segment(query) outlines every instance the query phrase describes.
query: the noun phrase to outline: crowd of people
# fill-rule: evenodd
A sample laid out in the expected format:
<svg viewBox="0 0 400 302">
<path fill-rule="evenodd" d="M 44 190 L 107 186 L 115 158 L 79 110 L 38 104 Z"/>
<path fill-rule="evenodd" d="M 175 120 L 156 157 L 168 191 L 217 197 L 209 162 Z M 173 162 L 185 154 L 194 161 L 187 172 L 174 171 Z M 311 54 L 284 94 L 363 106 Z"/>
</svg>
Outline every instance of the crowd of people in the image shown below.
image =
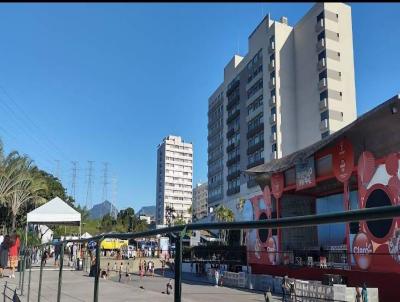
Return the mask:
<svg viewBox="0 0 400 302">
<path fill-rule="evenodd" d="M 21 242 L 19 236 L 15 231 L 11 235 L 7 235 L 3 236 L 1 233 L 0 238 L 0 277 L 4 277 L 4 272 L 6 269 L 10 269 L 10 274 L 7 276 L 10 278 L 15 278 L 15 270 L 18 265 L 19 254 Z"/>
</svg>

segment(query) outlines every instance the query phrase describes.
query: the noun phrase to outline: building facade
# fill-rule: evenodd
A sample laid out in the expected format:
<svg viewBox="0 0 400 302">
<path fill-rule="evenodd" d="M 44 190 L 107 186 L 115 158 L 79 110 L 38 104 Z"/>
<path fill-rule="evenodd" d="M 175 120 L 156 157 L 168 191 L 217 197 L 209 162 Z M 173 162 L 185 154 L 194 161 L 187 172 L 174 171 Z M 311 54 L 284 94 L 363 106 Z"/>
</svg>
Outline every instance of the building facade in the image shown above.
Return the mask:
<svg viewBox="0 0 400 302">
<path fill-rule="evenodd" d="M 236 54 L 224 69 L 224 81 L 209 99 L 208 148 L 208 162 L 209 206 L 214 207 L 223 202 L 247 198 L 261 192 L 254 180 L 246 176 L 241 172 L 252 167 L 283 157 L 309 145 L 342 128 L 356 119 L 356 108 L 351 13 L 350 6 L 340 3 L 316 3 L 295 26 L 290 26 L 287 19 L 283 17 L 278 21 L 271 20 L 268 14 L 249 37 L 248 53 L 243 57 Z"/>
<path fill-rule="evenodd" d="M 188 210 L 192 204 L 193 147 L 192 144 L 184 142 L 181 137 L 169 135 L 163 139 L 162 143 L 158 146 L 157 153 L 157 167 L 156 210 L 156 223 L 159 225 L 173 224 L 173 220 L 181 218 L 187 222 L 191 220 L 191 215 Z"/>
<path fill-rule="evenodd" d="M 207 201 L 208 195 L 208 186 L 207 182 L 202 184 L 197 184 L 197 185 L 193 190 L 193 206 L 192 204 L 193 217 L 196 219 L 200 219 L 208 215 L 208 205 Z"/>
</svg>

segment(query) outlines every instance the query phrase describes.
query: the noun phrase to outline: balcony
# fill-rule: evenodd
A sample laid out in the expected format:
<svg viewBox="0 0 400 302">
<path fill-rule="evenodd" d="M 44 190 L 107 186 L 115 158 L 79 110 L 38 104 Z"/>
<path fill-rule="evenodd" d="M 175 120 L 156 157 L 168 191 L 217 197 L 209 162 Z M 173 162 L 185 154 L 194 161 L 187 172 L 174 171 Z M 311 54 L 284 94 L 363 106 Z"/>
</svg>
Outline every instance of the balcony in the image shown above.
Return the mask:
<svg viewBox="0 0 400 302">
<path fill-rule="evenodd" d="M 257 160 L 252 163 L 251 163 L 247 165 L 247 169 L 249 169 L 256 166 L 263 164 L 264 164 L 264 158 L 261 158 Z"/>
<path fill-rule="evenodd" d="M 264 140 L 261 141 L 254 145 L 250 147 L 248 147 L 247 151 L 247 155 L 251 154 L 255 152 L 264 147 Z"/>
<path fill-rule="evenodd" d="M 276 84 L 276 80 L 274 76 L 269 82 L 269 88 L 271 89 L 275 88 Z"/>
<path fill-rule="evenodd" d="M 327 80 L 328 79 L 324 78 L 320 80 L 318 84 L 318 87 L 320 91 L 326 89 L 327 87 Z"/>
<path fill-rule="evenodd" d="M 269 100 L 269 105 L 272 107 L 276 105 L 276 96 L 271 96 Z"/>
<path fill-rule="evenodd" d="M 227 91 L 226 94 L 227 96 L 231 95 L 234 90 L 239 86 L 240 82 L 239 80 L 236 80 L 232 85 Z"/>
<path fill-rule="evenodd" d="M 278 133 L 274 132 L 270 135 L 270 141 L 271 143 L 275 143 L 277 140 L 277 134 Z"/>
<path fill-rule="evenodd" d="M 235 143 L 231 143 L 233 144 L 228 145 L 226 149 L 227 152 L 229 152 L 235 149 Z"/>
<path fill-rule="evenodd" d="M 239 95 L 236 95 L 236 96 L 229 99 L 228 98 L 228 103 L 226 107 L 226 108 L 228 111 L 232 108 L 237 104 L 238 104 L 240 99 Z"/>
<path fill-rule="evenodd" d="M 320 71 L 324 69 L 325 67 L 326 69 L 326 60 L 327 59 L 323 58 L 320 60 L 319 61 L 317 65 L 317 70 Z"/>
<path fill-rule="evenodd" d="M 322 30 L 324 29 L 325 21 L 324 23 L 324 18 L 321 18 L 317 23 L 315 27 L 315 31 L 318 33 Z"/>
<path fill-rule="evenodd" d="M 227 161 L 226 164 L 228 166 L 230 166 L 240 161 L 240 155 L 236 155 L 235 157 Z"/>
<path fill-rule="evenodd" d="M 231 116 L 228 116 L 227 120 L 227 124 L 231 123 L 233 121 L 240 115 L 240 110 L 238 109 L 236 109 L 233 114 L 229 115 Z"/>
<path fill-rule="evenodd" d="M 275 60 L 271 60 L 268 66 L 270 72 L 271 71 L 275 69 Z"/>
<path fill-rule="evenodd" d="M 277 120 L 277 118 L 276 113 L 275 113 L 271 115 L 269 119 L 270 123 L 271 124 L 275 124 Z"/>
<path fill-rule="evenodd" d="M 236 131 L 236 130 L 237 129 L 233 128 L 229 130 L 226 135 L 227 139 L 228 139 L 234 135 Z"/>
<path fill-rule="evenodd" d="M 275 50 L 275 42 L 270 42 L 270 44 L 268 48 L 268 52 L 271 53 L 273 53 Z"/>
<path fill-rule="evenodd" d="M 319 109 L 322 111 L 328 108 L 328 102 L 327 98 L 323 98 L 325 99 L 320 100 L 319 105 Z"/>
<path fill-rule="evenodd" d="M 328 119 L 325 119 L 321 121 L 320 124 L 320 129 L 321 131 L 325 131 L 328 130 L 329 126 Z"/>
<path fill-rule="evenodd" d="M 317 42 L 316 49 L 318 52 L 325 48 L 325 39 L 323 38 L 321 39 Z"/>
<path fill-rule="evenodd" d="M 264 123 L 260 123 L 260 124 L 247 132 L 247 138 L 249 138 L 253 136 L 257 133 L 264 130 Z"/>
<path fill-rule="evenodd" d="M 236 178 L 240 177 L 241 171 L 239 170 L 236 171 L 231 173 L 227 175 L 227 180 L 230 181 Z"/>
<path fill-rule="evenodd" d="M 277 151 L 273 151 L 271 154 L 271 160 L 277 159 L 278 158 Z"/>
<path fill-rule="evenodd" d="M 232 195 L 240 192 L 240 186 L 236 186 L 238 187 L 231 188 L 227 190 L 227 195 Z"/>
</svg>

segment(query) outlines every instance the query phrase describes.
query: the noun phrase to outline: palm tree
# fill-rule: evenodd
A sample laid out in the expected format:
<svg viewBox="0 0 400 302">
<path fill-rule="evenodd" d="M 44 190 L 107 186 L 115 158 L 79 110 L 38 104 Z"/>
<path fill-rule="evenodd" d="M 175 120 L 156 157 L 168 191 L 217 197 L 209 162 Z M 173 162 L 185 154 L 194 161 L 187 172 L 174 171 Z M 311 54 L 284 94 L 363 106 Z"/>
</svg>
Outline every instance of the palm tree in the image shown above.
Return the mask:
<svg viewBox="0 0 400 302">
<path fill-rule="evenodd" d="M 233 222 L 234 220 L 234 214 L 232 210 L 222 205 L 219 205 L 215 211 L 215 216 L 218 221 L 223 222 Z M 221 230 L 220 235 L 221 236 L 223 236 L 219 238 L 225 243 L 227 243 L 228 235 L 228 231 L 226 230 Z"/>
<path fill-rule="evenodd" d="M 4 198 L 11 212 L 12 220 L 12 229 L 15 229 L 16 225 L 16 218 L 22 205 L 28 204 L 29 202 L 37 205 L 46 201 L 40 194 L 44 190 L 46 189 L 46 185 L 43 179 L 34 175 L 32 172 L 32 160 L 25 156 L 21 156 L 17 154 L 9 163 L 9 168 L 13 171 L 11 179 L 14 183 L 13 188 L 9 193 L 4 196 Z"/>
</svg>

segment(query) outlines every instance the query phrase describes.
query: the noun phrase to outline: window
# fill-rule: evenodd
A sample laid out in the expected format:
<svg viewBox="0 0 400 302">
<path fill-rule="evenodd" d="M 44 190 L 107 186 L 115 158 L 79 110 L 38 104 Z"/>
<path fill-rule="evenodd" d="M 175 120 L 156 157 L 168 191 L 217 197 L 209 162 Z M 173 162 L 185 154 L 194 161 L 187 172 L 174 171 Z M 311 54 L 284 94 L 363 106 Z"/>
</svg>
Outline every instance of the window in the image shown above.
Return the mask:
<svg viewBox="0 0 400 302">
<path fill-rule="evenodd" d="M 321 102 L 324 98 L 328 98 L 328 91 L 326 90 L 320 93 L 320 100 Z"/>
<path fill-rule="evenodd" d="M 322 19 L 324 18 L 324 11 L 320 13 L 317 17 L 317 22 L 318 22 Z"/>
<path fill-rule="evenodd" d="M 276 96 L 276 89 L 275 88 L 271 90 L 271 97 Z"/>
<path fill-rule="evenodd" d="M 272 134 L 277 132 L 277 127 L 275 123 L 271 128 L 271 132 Z"/>
<path fill-rule="evenodd" d="M 272 107 L 271 110 L 271 116 L 275 114 L 276 114 L 276 107 Z"/>
<path fill-rule="evenodd" d="M 276 144 L 272 144 L 272 152 L 278 151 L 277 150 L 277 144 L 275 143 Z"/>
<path fill-rule="evenodd" d="M 270 63 L 275 60 L 275 54 L 272 54 L 270 57 Z"/>
<path fill-rule="evenodd" d="M 323 80 L 321 79 L 327 78 L 327 70 L 325 70 L 320 73 L 319 74 L 319 80 Z"/>
<path fill-rule="evenodd" d="M 326 58 L 326 50 L 323 50 L 323 51 L 319 53 L 318 57 L 318 61 L 319 61 L 324 58 Z"/>
<path fill-rule="evenodd" d="M 317 39 L 319 42 L 320 40 L 325 38 L 325 31 L 323 31 L 319 34 L 318 34 Z"/>
<path fill-rule="evenodd" d="M 320 114 L 321 120 L 322 121 L 326 119 L 329 119 L 329 114 L 327 109 L 326 111 L 325 111 Z"/>
<path fill-rule="evenodd" d="M 270 39 L 269 42 L 270 40 L 270 45 L 272 45 L 274 43 L 275 39 L 274 35 L 273 37 L 272 35 Z"/>
<path fill-rule="evenodd" d="M 270 79 L 275 78 L 275 71 L 272 71 L 270 74 Z"/>
</svg>

